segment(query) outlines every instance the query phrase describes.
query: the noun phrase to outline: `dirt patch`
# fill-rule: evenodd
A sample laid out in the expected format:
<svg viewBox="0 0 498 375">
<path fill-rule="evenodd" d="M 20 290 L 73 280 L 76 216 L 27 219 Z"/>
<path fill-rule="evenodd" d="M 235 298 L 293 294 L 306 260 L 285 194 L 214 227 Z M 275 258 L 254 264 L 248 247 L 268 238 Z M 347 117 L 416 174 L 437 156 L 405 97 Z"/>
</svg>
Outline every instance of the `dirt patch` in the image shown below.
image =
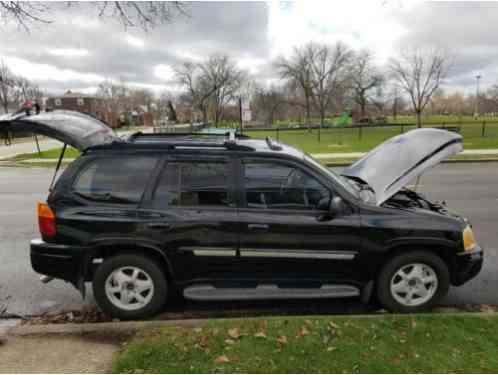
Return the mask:
<svg viewBox="0 0 498 375">
<path fill-rule="evenodd" d="M 46 314 L 34 317 L 30 317 L 24 320 L 23 320 L 22 324 L 29 325 L 55 324 L 74 323 L 90 323 L 109 322 L 113 319 L 96 308 L 88 308 L 80 311 L 74 311 L 64 312 L 56 314 Z"/>
<path fill-rule="evenodd" d="M 95 373 L 108 372 L 111 368 L 114 357 L 120 349 L 122 341 L 115 338 L 107 339 L 101 337 L 93 337 L 86 335 L 54 335 L 48 336 L 42 335 L 18 337 L 11 337 L 0 349 L 0 373 L 17 373 Z"/>
</svg>

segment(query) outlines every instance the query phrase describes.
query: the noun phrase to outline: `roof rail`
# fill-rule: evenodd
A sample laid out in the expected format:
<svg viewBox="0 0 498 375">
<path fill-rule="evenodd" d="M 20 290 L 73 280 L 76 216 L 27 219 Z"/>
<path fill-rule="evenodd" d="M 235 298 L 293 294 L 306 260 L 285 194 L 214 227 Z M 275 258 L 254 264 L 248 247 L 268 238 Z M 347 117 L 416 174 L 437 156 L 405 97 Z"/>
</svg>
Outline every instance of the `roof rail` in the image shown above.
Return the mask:
<svg viewBox="0 0 498 375">
<path fill-rule="evenodd" d="M 151 143 L 169 148 L 223 148 L 232 150 L 249 151 L 253 151 L 254 148 L 236 143 L 236 138 L 228 137 L 224 134 L 187 133 L 144 133 L 138 132 L 129 136 L 127 139 L 128 143 L 143 144 Z"/>
<path fill-rule="evenodd" d="M 280 151 L 282 150 L 282 146 L 277 143 L 279 142 L 275 142 L 272 137 L 266 137 L 266 142 L 269 148 L 274 151 Z"/>
</svg>

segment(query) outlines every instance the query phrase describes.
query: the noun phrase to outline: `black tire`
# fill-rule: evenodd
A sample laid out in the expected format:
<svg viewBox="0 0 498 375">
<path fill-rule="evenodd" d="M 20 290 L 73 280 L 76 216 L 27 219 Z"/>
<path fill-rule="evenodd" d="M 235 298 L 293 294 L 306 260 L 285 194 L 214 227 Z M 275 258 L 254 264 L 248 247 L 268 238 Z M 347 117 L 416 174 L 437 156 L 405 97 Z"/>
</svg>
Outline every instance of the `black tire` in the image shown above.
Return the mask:
<svg viewBox="0 0 498 375">
<path fill-rule="evenodd" d="M 153 316 L 160 312 L 166 301 L 168 292 L 167 282 L 163 272 L 156 262 L 146 257 L 132 254 L 115 255 L 107 259 L 98 267 L 94 275 L 93 282 L 93 292 L 97 303 L 101 309 L 112 317 L 124 320 L 132 320 L 141 319 Z M 152 281 L 154 289 L 151 299 L 146 305 L 140 308 L 132 310 L 128 310 L 120 308 L 113 303 L 106 294 L 105 285 L 107 278 L 116 270 L 123 267 L 136 267 L 146 272 Z"/>
<path fill-rule="evenodd" d="M 414 251 L 398 255 L 390 259 L 383 267 L 379 275 L 377 282 L 377 296 L 379 301 L 385 309 L 391 312 L 402 313 L 415 313 L 428 310 L 441 300 L 448 293 L 450 282 L 450 277 L 448 268 L 442 259 L 436 255 L 432 253 L 424 251 Z M 424 303 L 414 306 L 409 306 L 399 303 L 393 296 L 391 290 L 391 281 L 397 271 L 412 263 L 419 263 L 424 264 L 432 268 L 437 278 L 437 287 L 435 292 L 431 298 Z"/>
</svg>

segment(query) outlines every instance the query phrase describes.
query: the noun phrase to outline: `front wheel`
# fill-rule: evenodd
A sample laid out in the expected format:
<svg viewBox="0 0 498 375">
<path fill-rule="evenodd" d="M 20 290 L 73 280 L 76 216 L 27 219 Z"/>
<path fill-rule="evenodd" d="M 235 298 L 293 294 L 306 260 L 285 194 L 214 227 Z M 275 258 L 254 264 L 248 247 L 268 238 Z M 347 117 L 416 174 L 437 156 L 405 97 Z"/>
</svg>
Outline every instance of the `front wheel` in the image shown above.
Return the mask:
<svg viewBox="0 0 498 375">
<path fill-rule="evenodd" d="M 126 320 L 140 319 L 157 314 L 165 303 L 167 295 L 167 283 L 163 273 L 156 262 L 145 257 L 131 254 L 124 254 L 111 257 L 103 262 L 97 269 L 93 281 L 93 292 L 98 305 L 105 312 L 115 318 Z"/>
<path fill-rule="evenodd" d="M 388 261 L 382 269 L 377 282 L 377 295 L 379 300 L 384 307 L 391 312 L 410 313 L 414 313 L 426 310 L 433 306 L 447 294 L 450 282 L 450 278 L 448 268 L 441 258 L 429 252 L 418 251 L 402 254 L 397 256 Z"/>
</svg>

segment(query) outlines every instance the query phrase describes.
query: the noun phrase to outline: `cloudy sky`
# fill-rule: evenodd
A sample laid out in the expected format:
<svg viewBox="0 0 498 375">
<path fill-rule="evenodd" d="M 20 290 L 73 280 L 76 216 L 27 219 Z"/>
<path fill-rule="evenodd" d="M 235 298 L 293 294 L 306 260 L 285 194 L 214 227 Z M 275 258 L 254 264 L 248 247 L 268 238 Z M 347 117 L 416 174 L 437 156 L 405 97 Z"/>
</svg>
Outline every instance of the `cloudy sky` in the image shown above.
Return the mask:
<svg viewBox="0 0 498 375">
<path fill-rule="evenodd" d="M 134 86 L 150 88 L 156 92 L 177 89 L 171 67 L 184 59 L 197 60 L 216 52 L 226 53 L 236 58 L 241 68 L 249 69 L 261 82 L 271 82 L 277 77 L 270 62 L 277 56 L 290 54 L 293 47 L 311 41 L 331 43 L 341 40 L 356 49 L 368 48 L 373 51 L 379 64 L 383 64 L 401 48 L 408 46 L 437 46 L 446 49 L 453 57 L 453 68 L 445 86 L 447 91 L 459 89 L 471 94 L 475 89 L 475 74 L 483 74 L 482 84 L 484 88 L 498 81 L 498 3 L 464 2 L 429 2 L 396 0 L 334 1 L 330 0 L 318 1 L 307 0 L 298 2 L 195 2 L 186 5 L 190 17 L 179 17 L 172 23 L 148 32 L 125 28 L 111 20 L 100 20 L 79 8 L 59 10 L 53 15 L 51 24 L 34 26 L 29 34 L 11 23 L 0 25 L 0 57 L 16 72 L 38 83 L 50 93 L 61 93 L 68 89 L 75 91 L 92 92 L 103 79 L 122 79 Z"/>
</svg>

